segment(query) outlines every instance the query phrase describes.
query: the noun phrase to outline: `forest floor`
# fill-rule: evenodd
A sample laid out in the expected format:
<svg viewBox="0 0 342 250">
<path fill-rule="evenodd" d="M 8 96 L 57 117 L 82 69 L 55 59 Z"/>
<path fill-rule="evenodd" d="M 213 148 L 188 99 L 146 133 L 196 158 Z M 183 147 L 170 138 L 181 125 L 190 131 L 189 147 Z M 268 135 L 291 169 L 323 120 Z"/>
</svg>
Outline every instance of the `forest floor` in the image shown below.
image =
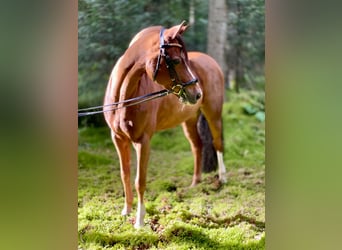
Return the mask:
<svg viewBox="0 0 342 250">
<path fill-rule="evenodd" d="M 216 173 L 203 174 L 202 182 L 194 188 L 190 188 L 193 170 L 193 159 L 189 144 L 183 134 L 181 127 L 160 132 L 154 135 L 148 170 L 145 202 L 147 213 L 145 217 L 145 226 L 139 230 L 134 229 L 136 206 L 136 194 L 134 189 L 133 213 L 127 217 L 121 216 L 124 200 L 118 158 L 111 140 L 109 128 L 79 128 L 78 165 L 78 250 L 107 249 L 265 249 L 265 151 L 264 92 L 250 91 L 242 91 L 240 94 L 228 93 L 223 111 L 225 148 L 224 159 L 227 170 L 228 183 L 218 186 Z M 132 153 L 132 186 L 135 176 L 135 154 Z"/>
</svg>

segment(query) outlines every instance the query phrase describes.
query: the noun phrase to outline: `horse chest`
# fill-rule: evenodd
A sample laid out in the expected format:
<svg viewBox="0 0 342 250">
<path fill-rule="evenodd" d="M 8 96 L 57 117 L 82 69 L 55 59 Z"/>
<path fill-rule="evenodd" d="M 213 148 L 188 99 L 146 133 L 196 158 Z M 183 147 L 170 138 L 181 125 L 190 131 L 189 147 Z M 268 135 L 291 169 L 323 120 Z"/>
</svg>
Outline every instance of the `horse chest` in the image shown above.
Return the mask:
<svg viewBox="0 0 342 250">
<path fill-rule="evenodd" d="M 176 126 L 182 123 L 187 120 L 196 116 L 199 109 L 199 105 L 192 105 L 192 106 L 181 104 L 178 104 L 171 106 L 171 108 L 165 111 L 166 110 L 161 110 L 158 114 L 156 118 L 156 123 L 157 125 L 156 130 L 161 130 L 171 128 Z"/>
</svg>

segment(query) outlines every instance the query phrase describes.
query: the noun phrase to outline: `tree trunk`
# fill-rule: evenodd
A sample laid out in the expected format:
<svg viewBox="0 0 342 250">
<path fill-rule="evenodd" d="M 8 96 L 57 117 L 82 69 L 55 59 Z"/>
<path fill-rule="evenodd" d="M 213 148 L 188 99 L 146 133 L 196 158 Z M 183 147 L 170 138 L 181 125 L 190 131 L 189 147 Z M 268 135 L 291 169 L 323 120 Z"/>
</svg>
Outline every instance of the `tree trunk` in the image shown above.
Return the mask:
<svg viewBox="0 0 342 250">
<path fill-rule="evenodd" d="M 189 15 L 189 25 L 192 26 L 195 24 L 195 5 L 194 1 L 196 0 L 190 0 Z"/>
<path fill-rule="evenodd" d="M 228 71 L 226 59 L 226 54 L 227 32 L 228 10 L 226 0 L 209 0 L 208 28 L 207 53 L 211 56 L 217 61 L 221 68 L 224 74 L 226 82 L 228 78 Z"/>
<path fill-rule="evenodd" d="M 229 32 L 230 37 L 227 39 L 233 40 L 232 44 L 228 44 L 227 55 L 227 61 L 229 72 L 229 79 L 228 77 L 229 85 L 229 89 L 239 93 L 240 85 L 243 75 L 241 60 L 241 50 L 240 31 L 239 27 L 240 17 L 240 6 L 239 2 L 232 1 L 229 7 L 230 8 L 230 12 L 235 14 L 237 18 L 236 23 L 232 23 L 228 26 Z"/>
</svg>

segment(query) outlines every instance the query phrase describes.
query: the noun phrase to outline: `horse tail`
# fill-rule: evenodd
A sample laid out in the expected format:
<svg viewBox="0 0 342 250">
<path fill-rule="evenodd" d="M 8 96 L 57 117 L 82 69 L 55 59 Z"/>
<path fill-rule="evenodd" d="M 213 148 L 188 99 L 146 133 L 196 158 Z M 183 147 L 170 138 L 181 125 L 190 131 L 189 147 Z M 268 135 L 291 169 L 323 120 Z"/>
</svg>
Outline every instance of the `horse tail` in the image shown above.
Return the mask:
<svg viewBox="0 0 342 250">
<path fill-rule="evenodd" d="M 211 132 L 207 121 L 203 114 L 201 113 L 198 119 L 197 124 L 197 130 L 199 134 L 203 146 L 202 155 L 202 171 L 208 173 L 216 170 L 218 165 L 216 151 L 213 145 L 213 140 Z"/>
</svg>

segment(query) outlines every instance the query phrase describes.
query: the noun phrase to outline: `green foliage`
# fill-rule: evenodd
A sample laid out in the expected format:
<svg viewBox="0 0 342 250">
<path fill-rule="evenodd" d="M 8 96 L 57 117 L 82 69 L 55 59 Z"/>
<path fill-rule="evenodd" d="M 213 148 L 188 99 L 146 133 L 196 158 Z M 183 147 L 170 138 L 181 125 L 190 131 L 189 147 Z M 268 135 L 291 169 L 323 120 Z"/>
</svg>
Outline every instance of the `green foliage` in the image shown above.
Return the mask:
<svg viewBox="0 0 342 250">
<path fill-rule="evenodd" d="M 152 142 L 151 142 L 153 147 L 158 150 L 167 150 L 170 152 L 174 152 L 185 151 L 190 149 L 190 145 L 187 142 L 186 138 L 182 136 L 183 134 L 181 127 L 177 127 L 177 128 L 169 130 L 165 130 L 158 133 L 153 136 Z"/>
<path fill-rule="evenodd" d="M 264 112 L 264 92 L 250 91 L 243 91 L 239 95 L 228 91 L 228 103 L 224 105 L 223 116 L 226 132 L 225 130 L 226 138 L 230 139 L 225 141 L 225 146 L 231 157 L 229 157 L 229 165 L 235 165 L 239 167 L 243 167 L 247 163 L 252 166 L 256 164 L 263 165 L 265 164 L 264 153 L 263 151 L 253 150 L 265 144 L 265 139 L 264 122 L 254 115 L 251 116 L 246 110 L 246 107 L 251 107 L 252 111 L 256 110 Z"/>
<path fill-rule="evenodd" d="M 265 0 L 228 0 L 228 21 L 229 25 L 228 32 L 228 38 L 227 38 L 229 46 L 228 53 L 228 65 L 231 67 L 236 67 L 236 64 L 240 64 L 240 68 L 243 70 L 242 74 L 244 86 L 263 87 L 264 77 L 265 45 Z"/>
<path fill-rule="evenodd" d="M 225 147 L 224 158 L 227 169 L 228 183 L 219 186 L 214 173 L 204 174 L 202 183 L 193 188 L 189 188 L 193 171 L 193 160 L 189 145 L 179 127 L 156 134 L 153 139 L 151 156 L 148 170 L 147 189 L 145 197 L 147 214 L 145 218 L 146 225 L 140 230 L 134 230 L 133 225 L 135 220 L 136 204 L 136 193 L 132 215 L 124 217 L 120 215 L 124 200 L 117 155 L 111 142 L 108 128 L 79 128 L 78 215 L 79 249 L 265 249 L 265 164 L 264 153 L 265 141 L 264 124 L 253 115 L 247 114 L 244 108 L 247 104 L 258 109 L 263 106 L 263 93 L 242 90 L 240 94 L 228 92 L 229 102 L 225 103 L 223 112 Z M 136 159 L 132 153 L 132 186 L 134 180 Z"/>
</svg>

